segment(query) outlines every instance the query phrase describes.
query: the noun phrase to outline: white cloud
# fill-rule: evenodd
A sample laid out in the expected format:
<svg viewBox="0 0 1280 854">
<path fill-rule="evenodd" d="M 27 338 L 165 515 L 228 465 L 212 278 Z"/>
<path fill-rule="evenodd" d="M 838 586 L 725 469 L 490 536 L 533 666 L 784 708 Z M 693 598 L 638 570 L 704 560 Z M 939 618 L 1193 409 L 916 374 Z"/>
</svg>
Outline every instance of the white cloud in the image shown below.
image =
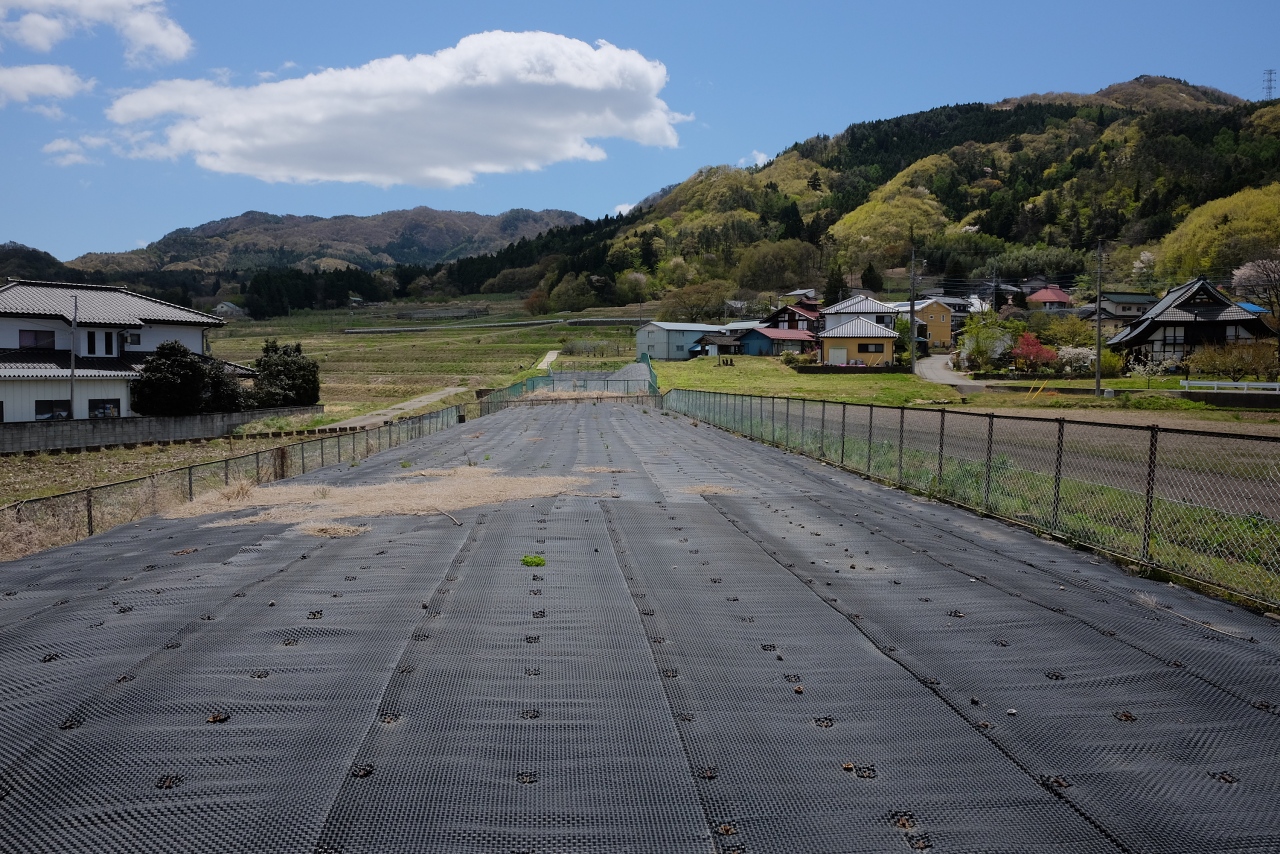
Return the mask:
<svg viewBox="0 0 1280 854">
<path fill-rule="evenodd" d="M 673 125 L 688 118 L 670 110 L 658 95 L 668 79 L 664 65 L 602 41 L 593 46 L 557 34 L 488 32 L 462 38 L 458 45 L 429 55 L 387 57 L 356 68 L 328 69 L 302 77 L 235 88 L 206 80 L 168 80 L 119 97 L 108 110 L 108 119 L 127 129 L 149 124 L 162 132 L 155 139 L 134 144 L 133 156 L 167 158 L 191 155 L 200 166 L 218 172 L 248 175 L 270 182 L 360 181 L 376 185 L 456 186 L 472 182 L 477 174 L 535 170 L 563 160 L 603 160 L 606 152 L 588 140 L 616 137 L 654 146 L 675 146 L 679 141 Z"/>
<path fill-rule="evenodd" d="M 56 139 L 47 144 L 42 148 L 42 152 L 50 155 L 53 162 L 58 165 L 63 166 L 82 165 L 101 162 L 89 157 L 87 151 L 105 147 L 111 144 L 107 138 L 85 135 L 76 140 L 65 138 Z"/>
<path fill-rule="evenodd" d="M 770 158 L 764 153 L 754 149 L 749 156 L 740 159 L 737 165 L 740 167 L 751 165 L 758 167 L 762 166 L 769 162 Z"/>
<path fill-rule="evenodd" d="M 169 16 L 163 0 L 0 0 L 0 35 L 38 51 L 48 51 L 76 30 L 105 25 L 114 28 L 125 42 L 127 60 L 136 64 L 158 61 L 176 61 L 184 58 L 192 51 L 192 41 L 187 33 Z"/>
<path fill-rule="evenodd" d="M 26 110 L 43 116 L 53 121 L 58 121 L 66 118 L 66 114 L 58 105 L 37 104 L 26 106 Z"/>
<path fill-rule="evenodd" d="M 631 212 L 635 208 L 635 204 L 620 204 L 614 207 L 614 213 L 620 215 L 625 215 Z"/>
<path fill-rule="evenodd" d="M 65 66 L 45 65 L 0 67 L 0 108 L 9 102 L 27 103 L 31 98 L 67 98 L 91 90 L 95 81 L 82 79 L 71 69 Z"/>
</svg>

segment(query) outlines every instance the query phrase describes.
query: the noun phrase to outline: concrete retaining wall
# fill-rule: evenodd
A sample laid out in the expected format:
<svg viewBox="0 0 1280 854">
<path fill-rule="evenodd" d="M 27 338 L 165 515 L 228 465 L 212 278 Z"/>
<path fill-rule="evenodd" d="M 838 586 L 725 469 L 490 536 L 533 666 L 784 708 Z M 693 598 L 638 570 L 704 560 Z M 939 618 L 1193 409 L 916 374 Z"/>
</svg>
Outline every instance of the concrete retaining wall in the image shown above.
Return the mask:
<svg viewBox="0 0 1280 854">
<path fill-rule="evenodd" d="M 324 412 L 324 406 L 313 406 L 253 410 L 235 413 L 214 413 L 181 417 L 141 417 L 62 421 L 0 423 L 0 454 L 42 450 L 86 448 L 152 442 L 222 437 L 239 425 L 265 418 L 279 416 L 318 415 Z"/>
</svg>

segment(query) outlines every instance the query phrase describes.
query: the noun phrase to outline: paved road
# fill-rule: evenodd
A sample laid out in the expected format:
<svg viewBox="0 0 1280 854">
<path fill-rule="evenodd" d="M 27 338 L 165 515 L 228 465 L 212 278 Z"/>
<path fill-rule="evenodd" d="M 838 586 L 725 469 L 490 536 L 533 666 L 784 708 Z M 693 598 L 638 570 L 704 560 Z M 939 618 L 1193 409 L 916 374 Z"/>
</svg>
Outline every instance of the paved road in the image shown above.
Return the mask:
<svg viewBox="0 0 1280 854">
<path fill-rule="evenodd" d="M 550 350 L 543 358 L 537 366 L 537 369 L 549 369 L 553 363 L 560 354 L 560 350 Z"/>
<path fill-rule="evenodd" d="M 360 416 L 353 417 L 329 426 L 336 427 L 362 427 L 379 425 L 396 417 L 431 404 L 451 395 L 468 390 L 461 387 L 448 387 L 440 390 L 419 396 L 379 411 Z"/>
<path fill-rule="evenodd" d="M 683 419 L 618 403 L 507 409 L 361 462 L 319 470 L 294 481 L 317 491 L 398 482 L 407 470 L 464 467 L 469 459 L 510 474 L 587 476 L 574 494 L 452 511 L 460 526 L 443 516 L 363 518 L 363 536 L 322 540 L 277 524 L 237 524 L 235 515 L 142 523 L 0 568 L 0 666 L 0 850 L 31 852 L 700 852 L 1274 852 L 1280 849 L 1280 625 L 1188 592 L 1132 578 L 1091 556 Z M 522 566 L 523 555 L 543 556 L 545 567 Z"/>
<path fill-rule="evenodd" d="M 976 382 L 965 375 L 952 370 L 949 356 L 934 355 L 923 358 L 918 358 L 916 364 L 916 374 L 923 379 L 940 384 L 954 386 L 962 394 L 980 393 L 986 390 L 986 386 L 980 382 Z"/>
</svg>

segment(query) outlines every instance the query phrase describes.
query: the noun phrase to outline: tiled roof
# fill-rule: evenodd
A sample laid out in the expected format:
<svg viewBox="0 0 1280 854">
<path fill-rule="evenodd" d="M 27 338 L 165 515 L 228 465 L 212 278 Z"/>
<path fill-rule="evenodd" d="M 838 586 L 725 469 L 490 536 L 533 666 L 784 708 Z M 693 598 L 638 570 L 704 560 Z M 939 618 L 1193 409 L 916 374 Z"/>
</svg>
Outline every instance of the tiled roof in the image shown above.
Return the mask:
<svg viewBox="0 0 1280 854">
<path fill-rule="evenodd" d="M 822 309 L 822 314 L 884 314 L 895 312 L 893 307 L 866 296 L 859 295 Z M 917 305 L 921 304 L 918 300 Z"/>
<path fill-rule="evenodd" d="M 1180 287 L 1171 289 L 1166 296 L 1144 313 L 1138 320 L 1109 340 L 1107 344 L 1119 344 L 1143 341 L 1148 333 L 1163 326 L 1210 321 L 1252 321 L 1257 319 L 1255 315 L 1231 301 L 1215 289 L 1207 279 L 1200 277 Z M 1183 308 L 1198 295 L 1209 296 L 1210 302 Z"/>
<path fill-rule="evenodd" d="M 890 329 L 866 318 L 860 317 L 820 334 L 822 338 L 898 338 L 897 333 Z"/>
<path fill-rule="evenodd" d="M 817 340 L 813 332 L 806 330 L 780 329 L 768 327 L 762 327 L 746 331 L 743 336 L 758 333 L 774 340 L 801 340 L 810 341 Z"/>
<path fill-rule="evenodd" d="M 70 377 L 71 355 L 69 350 L 24 349 L 20 350 L 0 351 L 0 379 L 57 379 Z M 133 379 L 138 377 L 140 369 L 151 353 L 145 352 L 127 352 L 118 357 L 76 357 L 76 378 L 118 378 Z M 228 372 L 242 378 L 251 378 L 257 375 L 253 369 L 233 363 L 225 362 L 197 354 L 205 362 L 220 362 Z"/>
<path fill-rule="evenodd" d="M 1055 287 L 1050 287 L 1039 290 L 1034 293 L 1027 296 L 1027 302 L 1034 302 L 1045 303 L 1056 302 L 1070 304 L 1071 300 L 1070 296 L 1061 290 Z"/>
<path fill-rule="evenodd" d="M 1150 305 L 1158 302 L 1159 298 L 1152 294 L 1129 292 L 1108 292 L 1104 291 L 1102 294 L 1103 299 L 1119 304 L 1135 304 Z"/>
<path fill-rule="evenodd" d="M 70 324 L 74 313 L 80 325 L 136 328 L 151 323 L 176 324 L 202 326 L 218 326 L 226 323 L 221 318 L 128 291 L 124 288 L 60 283 L 14 281 L 0 286 L 0 316 L 38 317 L 60 319 Z"/>
</svg>

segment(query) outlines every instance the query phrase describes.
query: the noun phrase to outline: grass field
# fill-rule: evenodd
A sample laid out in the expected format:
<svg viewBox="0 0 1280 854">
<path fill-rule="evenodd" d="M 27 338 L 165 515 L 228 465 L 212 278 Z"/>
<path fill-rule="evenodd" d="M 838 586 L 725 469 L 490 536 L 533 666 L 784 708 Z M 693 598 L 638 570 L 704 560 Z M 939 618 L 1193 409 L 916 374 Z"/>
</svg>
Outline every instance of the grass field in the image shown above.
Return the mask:
<svg viewBox="0 0 1280 854">
<path fill-rule="evenodd" d="M 953 388 L 924 381 L 910 374 L 870 374 L 859 376 L 835 374 L 799 374 L 770 357 L 734 356 L 734 367 L 719 366 L 716 359 L 703 358 L 684 362 L 655 362 L 654 366 L 662 391 L 678 388 L 783 397 L 787 396 L 836 401 L 895 405 L 958 403 L 959 397 Z"/>
</svg>

